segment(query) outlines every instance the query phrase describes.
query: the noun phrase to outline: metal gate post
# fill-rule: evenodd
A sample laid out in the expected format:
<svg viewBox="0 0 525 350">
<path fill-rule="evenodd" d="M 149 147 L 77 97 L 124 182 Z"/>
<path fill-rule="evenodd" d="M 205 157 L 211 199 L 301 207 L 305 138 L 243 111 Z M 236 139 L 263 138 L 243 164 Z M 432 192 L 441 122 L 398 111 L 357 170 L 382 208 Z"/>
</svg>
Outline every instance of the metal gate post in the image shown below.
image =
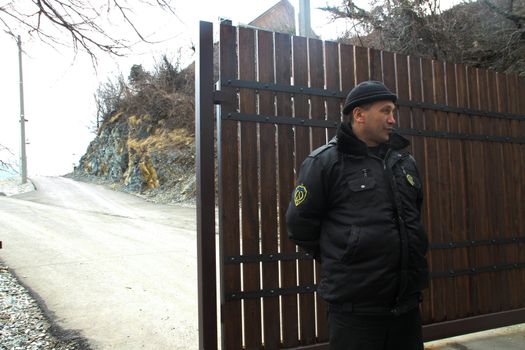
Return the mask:
<svg viewBox="0 0 525 350">
<path fill-rule="evenodd" d="M 195 118 L 196 146 L 196 178 L 197 200 L 197 246 L 198 268 L 198 300 L 199 348 L 208 350 L 217 349 L 217 326 L 216 271 L 215 215 L 214 156 L 213 69 L 213 27 L 212 23 L 200 21 L 200 25 L 195 76 Z"/>
</svg>

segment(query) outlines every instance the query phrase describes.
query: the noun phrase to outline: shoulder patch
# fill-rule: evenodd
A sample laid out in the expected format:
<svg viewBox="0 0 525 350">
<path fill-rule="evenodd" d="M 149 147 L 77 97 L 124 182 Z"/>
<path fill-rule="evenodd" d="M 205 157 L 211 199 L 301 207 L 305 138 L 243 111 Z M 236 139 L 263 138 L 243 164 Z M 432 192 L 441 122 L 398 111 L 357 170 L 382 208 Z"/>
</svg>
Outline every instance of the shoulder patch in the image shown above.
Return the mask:
<svg viewBox="0 0 525 350">
<path fill-rule="evenodd" d="M 306 187 L 302 184 L 296 187 L 294 191 L 294 203 L 297 208 L 306 198 L 307 196 L 307 191 Z"/>
<path fill-rule="evenodd" d="M 309 157 L 314 158 L 316 157 L 325 151 L 337 145 L 336 144 L 335 142 L 329 142 L 329 143 L 318 148 L 313 151 L 312 152 L 309 156 Z"/>
</svg>

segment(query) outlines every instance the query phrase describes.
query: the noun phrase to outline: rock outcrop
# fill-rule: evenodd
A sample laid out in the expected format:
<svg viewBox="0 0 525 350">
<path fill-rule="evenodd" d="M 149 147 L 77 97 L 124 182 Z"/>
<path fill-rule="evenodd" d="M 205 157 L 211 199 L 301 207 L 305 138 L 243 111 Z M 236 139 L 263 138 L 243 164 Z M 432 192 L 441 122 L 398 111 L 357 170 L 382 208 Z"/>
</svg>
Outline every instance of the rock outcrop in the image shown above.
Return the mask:
<svg viewBox="0 0 525 350">
<path fill-rule="evenodd" d="M 101 125 L 98 134 L 90 144 L 75 170 L 73 175 L 84 176 L 82 175 L 95 176 L 113 184 L 114 188 L 125 191 L 140 194 L 155 201 L 166 203 L 193 202 L 195 195 L 195 147 L 193 134 L 184 128 L 165 128 L 163 123 L 155 122 L 152 117 L 147 114 L 141 116 L 129 115 L 123 112 L 116 112 Z"/>
</svg>

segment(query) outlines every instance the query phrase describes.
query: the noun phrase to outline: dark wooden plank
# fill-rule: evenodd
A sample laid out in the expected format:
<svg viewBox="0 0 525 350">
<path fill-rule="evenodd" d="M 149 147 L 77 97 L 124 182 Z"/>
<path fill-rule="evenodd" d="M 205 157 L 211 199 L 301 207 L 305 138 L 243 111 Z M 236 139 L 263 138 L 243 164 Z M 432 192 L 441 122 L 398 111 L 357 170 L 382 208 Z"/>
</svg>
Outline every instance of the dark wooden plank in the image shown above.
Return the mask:
<svg viewBox="0 0 525 350">
<path fill-rule="evenodd" d="M 299 306 L 301 343 L 304 345 L 315 343 L 315 322 L 314 295 L 313 294 L 299 294 Z M 308 86 L 308 61 L 307 42 L 305 38 L 299 37 L 293 37 L 293 79 L 295 85 L 304 86 Z M 295 165 L 296 173 L 298 172 L 301 164 L 310 152 L 310 135 L 308 127 L 302 127 L 298 126 L 295 130 L 295 155 L 296 153 Z M 312 261 L 302 259 L 299 263 L 299 285 L 307 285 L 314 283 L 314 266 Z M 306 95 L 294 95 L 294 107 L 295 117 L 308 117 L 309 113 L 308 102 Z"/>
<path fill-rule="evenodd" d="M 493 224 L 496 219 L 493 198 L 494 190 L 499 187 L 499 183 L 494 181 L 496 173 L 495 172 L 497 166 L 494 162 L 498 162 L 492 155 L 494 147 L 497 143 L 487 142 L 482 142 L 483 157 L 481 167 L 483 173 L 482 180 L 482 204 L 481 231 L 479 236 L 485 239 L 492 239 L 496 233 L 493 230 Z M 497 280 L 499 272 L 489 272 L 482 275 L 486 298 L 486 305 L 483 311 L 490 312 L 495 312 L 499 310 L 496 306 L 498 298 L 495 281 Z M 478 99 L 478 104 L 477 108 L 481 110 L 489 110 L 489 103 L 487 75 L 488 71 L 481 69 L 477 69 Z M 497 246 L 486 246 L 481 249 L 480 260 L 478 260 L 481 266 L 490 266 L 497 263 Z M 492 134 L 490 118 L 479 117 L 476 122 L 479 127 L 478 131 L 482 134 Z"/>
<path fill-rule="evenodd" d="M 369 80 L 369 68 L 368 49 L 364 47 L 358 46 L 354 46 L 355 56 L 355 71 L 356 85 L 363 81 Z"/>
<path fill-rule="evenodd" d="M 356 84 L 355 68 L 354 51 L 355 46 L 340 44 L 340 86 L 341 90 L 347 95 L 350 91 Z M 342 122 L 349 122 L 351 117 L 352 116 L 342 116 Z M 345 100 L 342 100 L 341 111 L 344 104 Z"/>
<path fill-rule="evenodd" d="M 502 214 L 501 221 L 499 222 L 498 229 L 502 236 L 507 237 L 512 237 L 513 233 L 511 229 L 512 223 L 512 216 L 515 205 L 514 204 L 514 182 L 512 179 L 512 171 L 508 166 L 513 160 L 513 145 L 508 143 L 503 143 L 499 149 L 499 157 L 505 166 L 501 170 L 502 201 L 500 210 Z M 500 73 L 496 73 L 495 82 L 496 89 L 497 105 L 494 111 L 501 112 L 508 112 L 507 103 L 508 95 L 507 91 L 506 76 Z M 503 283 L 500 292 L 502 296 L 502 310 L 507 310 L 511 309 L 513 295 L 514 281 L 511 270 L 502 272 Z M 511 257 L 516 254 L 512 251 L 517 248 L 517 245 L 507 245 L 500 248 L 500 254 L 502 263 L 513 263 Z M 500 135 L 507 136 L 511 134 L 511 124 L 510 120 L 498 120 L 497 122 Z"/>
<path fill-rule="evenodd" d="M 315 69 L 309 69 L 309 75 L 310 87 L 324 89 L 324 60 L 323 41 L 316 39 L 309 39 L 308 43 L 309 67 L 315 67 Z M 310 96 L 310 119 L 319 120 L 326 120 L 325 102 L 323 97 L 316 96 Z M 326 136 L 326 129 L 324 128 L 315 127 L 311 129 L 312 149 L 316 149 L 318 147 L 327 143 Z"/>
<path fill-rule="evenodd" d="M 455 228 L 453 227 L 452 220 L 451 204 L 454 199 L 453 195 L 450 190 L 454 180 L 451 176 L 450 158 L 456 156 L 451 151 L 450 141 L 446 139 L 436 139 L 435 142 L 437 157 L 437 172 L 438 208 L 434 211 L 435 223 L 434 227 L 439 226 L 439 231 L 435 233 L 435 237 L 439 236 L 439 242 L 447 242 L 454 241 Z M 432 61 L 434 94 L 434 103 L 441 104 L 446 104 L 445 66 L 443 62 L 439 61 Z M 454 291 L 454 278 L 447 278 L 443 280 L 444 286 L 444 299 L 446 302 L 444 306 L 444 319 L 454 319 L 457 314 L 457 303 Z M 436 130 L 447 130 L 449 119 L 448 113 L 439 111 L 435 115 L 434 125 Z M 441 251 L 442 255 L 442 271 L 449 271 L 454 269 L 452 251 L 447 249 Z"/>
<path fill-rule="evenodd" d="M 487 142 L 488 158 L 485 164 L 486 173 L 489 177 L 491 186 L 490 190 L 486 189 L 486 196 L 490 215 L 489 226 L 489 235 L 493 238 L 501 238 L 505 237 L 504 219 L 505 213 L 503 210 L 504 204 L 507 200 L 507 194 L 504 190 L 505 186 L 505 173 L 504 169 L 506 165 L 503 161 L 502 155 L 503 151 L 503 143 Z M 507 285 L 507 271 L 492 273 L 493 282 L 491 287 L 493 296 L 492 305 L 493 312 L 502 311 L 508 291 L 501 291 L 501 286 Z M 485 86 L 480 85 L 480 89 L 485 91 L 485 98 L 487 102 L 484 106 L 488 111 L 497 111 L 498 105 L 498 94 L 496 80 L 496 73 L 493 71 L 486 71 Z M 485 123 L 483 133 L 489 135 L 502 136 L 502 123 L 505 119 L 488 118 Z M 495 246 L 490 249 L 492 264 L 499 265 L 507 262 L 504 252 L 505 247 Z"/>
<path fill-rule="evenodd" d="M 309 61 L 310 67 L 316 67 L 309 70 L 310 80 L 310 87 L 323 89 L 325 84 L 324 80 L 325 70 L 324 57 L 323 42 L 316 39 L 309 39 Z M 315 299 L 316 323 L 317 327 L 316 336 L 318 342 L 322 338 L 325 342 L 328 338 L 326 316 L 326 303 L 315 293 Z M 324 98 L 311 96 L 311 119 L 326 120 L 325 103 Z M 324 128 L 312 128 L 311 132 L 312 138 L 312 148 L 314 149 L 327 143 L 326 134 L 327 130 Z M 314 266 L 315 281 L 319 281 L 320 275 L 320 264 L 316 263 Z"/>
<path fill-rule="evenodd" d="M 508 229 L 515 232 L 525 232 L 524 214 L 525 210 L 523 199 L 525 195 L 523 183 L 523 171 L 524 169 L 523 156 L 525 149 L 522 145 L 514 144 L 510 163 L 506 167 L 512 174 L 512 182 L 513 186 L 510 189 L 513 195 L 512 207 L 510 213 L 512 220 L 511 225 Z M 507 87 L 508 111 L 511 113 L 519 113 L 521 104 L 520 100 L 523 100 L 523 89 L 520 95 L 520 83 L 516 75 L 507 75 Z M 519 291 L 525 289 L 525 273 L 523 269 L 513 271 L 511 277 L 514 282 L 512 286 L 513 290 L 512 297 L 512 308 L 516 308 L 525 304 L 525 297 Z M 512 120 L 511 123 L 511 137 L 525 137 L 523 121 Z M 510 260 L 522 262 L 525 260 L 523 243 L 514 249 L 509 249 Z"/>
<path fill-rule="evenodd" d="M 484 195 L 485 189 L 484 159 L 486 158 L 485 148 L 482 142 L 473 140 L 470 157 L 472 158 L 471 194 L 473 199 L 471 211 L 469 217 L 470 221 L 471 235 L 471 239 L 481 239 L 486 237 L 487 223 L 487 218 L 485 216 L 487 212 L 487 206 L 486 199 Z M 486 313 L 490 311 L 490 281 L 487 277 L 487 274 L 479 274 L 473 276 L 472 280 L 475 287 L 478 300 L 476 314 Z M 468 68 L 468 73 L 469 107 L 475 109 L 480 109 L 480 100 L 478 74 L 478 69 Z M 486 246 L 471 248 L 473 260 L 472 267 L 482 266 L 486 263 L 489 252 Z M 482 122 L 479 117 L 471 116 L 470 120 L 472 132 L 476 134 L 482 134 Z"/>
<path fill-rule="evenodd" d="M 223 317 L 222 322 L 222 335 L 221 340 L 223 349 L 242 349 L 242 332 L 241 301 L 226 302 L 224 296 L 229 293 L 237 292 L 241 290 L 240 266 L 236 264 L 223 265 L 226 256 L 236 256 L 240 254 L 239 192 L 238 155 L 238 126 L 236 121 L 220 121 L 220 136 L 219 153 L 220 157 L 219 172 L 219 222 L 221 253 L 221 300 Z M 220 77 L 237 79 L 236 28 L 228 25 L 220 25 Z M 221 114 L 237 110 L 238 101 L 234 89 L 225 88 L 224 92 L 228 97 L 221 107 Z"/>
<path fill-rule="evenodd" d="M 410 100 L 416 102 L 422 102 L 421 69 L 420 59 L 409 55 L 408 60 L 408 66 L 410 79 L 409 84 Z M 413 154 L 416 160 L 422 176 L 425 176 L 426 172 L 425 157 L 425 139 L 422 137 L 414 137 L 413 150 Z M 411 127 L 415 129 L 425 129 L 423 114 L 423 110 L 419 108 L 413 108 L 411 115 Z M 427 190 L 425 188 L 425 208 L 423 213 L 422 211 L 422 217 L 425 224 L 428 216 L 428 211 L 426 203 L 428 201 Z"/>
<path fill-rule="evenodd" d="M 294 132 L 292 127 L 287 125 L 278 125 L 278 148 L 279 204 L 279 236 L 280 252 L 296 252 L 296 246 L 289 240 L 287 235 L 285 215 L 291 196 L 294 184 Z M 282 343 L 285 348 L 299 345 L 298 312 L 297 295 L 292 295 L 281 296 L 282 320 Z M 275 33 L 275 70 L 276 84 L 290 84 L 292 68 L 291 36 L 285 34 Z M 281 266 L 281 287 L 285 288 L 297 286 L 296 261 L 282 261 Z M 276 107 L 278 116 L 292 116 L 292 103 L 290 94 L 278 93 Z"/>
<path fill-rule="evenodd" d="M 466 194 L 464 158 L 464 152 L 463 141 L 459 140 L 449 140 L 450 151 L 449 153 L 450 169 L 450 205 L 451 225 L 453 229 L 451 241 L 466 241 L 468 237 L 466 231 Z M 448 315 L 450 319 L 454 319 L 463 318 L 468 316 L 468 307 L 470 302 L 469 289 L 470 289 L 468 276 L 459 276 L 454 279 L 454 285 L 452 293 L 455 293 L 456 313 L 453 315 Z M 445 62 L 446 86 L 446 104 L 453 107 L 459 107 L 458 101 L 457 88 L 456 65 Z M 468 262 L 467 248 L 456 248 L 451 251 L 452 269 L 456 270 L 469 269 Z M 461 133 L 460 122 L 461 116 L 450 112 L 448 119 L 447 131 L 454 133 Z"/>
<path fill-rule="evenodd" d="M 259 255 L 259 214 L 258 177 L 257 124 L 250 122 L 242 122 L 241 127 L 241 157 L 240 161 L 241 203 L 242 254 L 247 255 Z M 243 316 L 245 349 L 259 349 L 261 345 L 261 304 L 260 299 L 247 299 L 243 301 L 244 311 Z M 255 80 L 255 35 L 254 30 L 246 28 L 239 28 L 239 41 L 238 45 L 239 55 L 239 79 L 246 80 Z M 259 264 L 248 263 L 243 265 L 243 291 L 260 290 L 260 268 Z M 256 114 L 256 98 L 254 89 L 240 89 L 240 113 Z"/>
<path fill-rule="evenodd" d="M 368 49 L 369 59 L 369 79 L 371 80 L 384 81 L 383 76 L 384 70 L 382 69 L 381 52 L 381 51 L 374 49 L 370 48 Z M 396 88 L 392 87 L 393 91 Z"/>
<path fill-rule="evenodd" d="M 395 54 L 394 58 L 395 68 L 395 74 L 397 82 L 397 86 L 396 86 L 398 97 L 399 99 L 408 100 L 410 99 L 409 83 L 408 60 L 407 55 Z M 398 110 L 397 126 L 400 128 L 411 128 L 411 109 L 407 107 L 400 106 Z M 408 138 L 411 144 L 409 149 L 412 149 L 414 138 L 410 136 L 406 138 Z"/>
<path fill-rule="evenodd" d="M 443 242 L 443 230 L 441 222 L 444 218 L 440 218 L 440 210 L 443 193 L 441 193 L 440 178 L 442 174 L 439 156 L 439 143 L 441 140 L 434 138 L 425 138 L 425 163 L 426 173 L 423 174 L 427 198 L 427 230 L 430 242 Z M 433 281 L 431 292 L 432 294 L 432 318 L 434 322 L 445 321 L 447 304 L 446 295 L 446 279 L 438 278 Z M 424 102 L 433 102 L 433 78 L 432 61 L 425 59 L 421 59 L 422 98 Z M 429 110 L 424 110 L 423 115 L 423 123 L 426 130 L 438 130 L 438 120 L 440 116 L 437 111 Z M 432 250 L 429 255 L 430 266 L 433 271 L 444 271 L 444 252 L 441 250 Z"/>
<path fill-rule="evenodd" d="M 408 60 L 408 67 L 410 79 L 409 91 L 411 100 L 415 102 L 422 102 L 421 69 L 420 59 L 415 57 L 410 56 Z M 421 137 L 414 137 L 412 145 L 412 153 L 416 160 L 423 182 L 426 177 L 427 170 L 425 160 L 425 138 Z M 433 299 L 432 288 L 434 281 L 431 281 L 430 288 L 424 291 L 422 309 L 422 315 L 424 323 L 432 323 L 432 316 L 431 312 Z M 427 183 L 424 181 L 424 201 L 421 215 L 424 226 L 428 230 L 429 204 L 429 189 Z M 413 108 L 411 115 L 411 127 L 417 129 L 425 129 L 423 115 L 423 111 L 418 108 Z M 429 256 L 429 268 L 432 269 L 430 257 Z"/>
<path fill-rule="evenodd" d="M 483 192 L 481 175 L 483 176 L 481 169 L 482 165 L 479 160 L 482 159 L 483 153 L 481 142 L 473 141 L 469 143 L 469 183 L 470 210 L 468 217 L 469 239 L 474 240 L 478 240 L 481 229 L 480 218 L 483 204 L 480 200 L 480 196 Z M 487 301 L 484 293 L 486 289 L 486 282 L 482 276 L 474 274 L 471 278 L 471 285 L 473 288 L 472 311 L 475 316 L 483 313 Z M 467 66 L 467 107 L 472 108 L 478 107 L 477 80 L 476 70 Z M 470 266 L 473 267 L 479 266 L 483 252 L 476 248 L 470 248 Z M 471 133 L 480 133 L 479 129 L 479 125 L 476 125 L 474 116 L 468 116 Z"/>
<path fill-rule="evenodd" d="M 473 219 L 472 214 L 472 209 L 474 202 L 472 179 L 476 176 L 473 165 L 475 161 L 473 154 L 475 151 L 472 141 L 462 140 L 463 150 L 465 185 L 465 205 L 466 209 L 465 221 L 467 237 L 470 240 L 474 239 L 472 224 Z M 462 65 L 456 65 L 456 77 L 458 105 L 468 107 L 469 105 L 469 80 L 468 82 L 469 73 L 466 67 Z M 477 314 L 478 293 L 477 292 L 478 287 L 474 276 L 469 276 L 469 297 L 468 312 L 470 316 Z M 468 134 L 472 133 L 471 116 L 465 115 L 459 115 L 460 120 L 458 125 L 460 133 L 464 133 Z M 469 248 L 467 250 L 467 263 L 469 268 L 473 267 L 475 263 L 476 250 Z"/>
<path fill-rule="evenodd" d="M 218 321 L 217 306 L 217 273 L 209 274 L 209 270 L 216 271 L 216 254 L 215 195 L 216 191 L 215 184 L 215 134 L 213 96 L 212 86 L 214 65 L 213 60 L 213 24 L 206 22 L 199 22 L 198 58 L 195 64 L 195 89 L 196 93 L 195 100 L 195 138 L 196 154 L 195 165 L 196 169 L 197 239 L 197 260 L 199 343 L 199 348 L 218 349 L 217 325 Z"/>
<path fill-rule="evenodd" d="M 325 65 L 326 89 L 333 91 L 340 90 L 339 67 L 339 47 L 337 43 L 333 42 L 325 42 Z M 337 98 L 327 98 L 326 102 L 327 116 L 327 120 L 335 121 L 333 122 L 338 124 L 341 120 L 341 100 Z M 335 128 L 327 130 L 328 139 L 331 139 L 336 133 L 336 129 Z M 353 66 L 352 71 L 353 73 Z"/>
<path fill-rule="evenodd" d="M 340 65 L 339 52 L 339 45 L 334 42 L 325 42 L 325 67 L 326 89 L 335 91 L 340 89 L 341 84 L 339 70 Z M 328 327 L 326 319 L 326 303 L 317 294 L 317 334 L 318 342 L 324 342 L 328 341 Z M 327 119 L 337 123 L 341 122 L 341 104 L 339 99 L 328 98 L 326 102 L 327 108 Z M 353 77 L 353 65 L 350 67 L 340 68 L 345 71 L 345 75 Z M 320 265 L 316 263 L 316 282 L 319 283 L 320 279 Z M 336 133 L 336 128 L 327 130 L 328 139 L 331 139 Z M 346 50 L 351 49 L 351 47 L 345 46 Z"/>
<path fill-rule="evenodd" d="M 260 124 L 260 144 L 259 148 L 260 156 L 260 164 L 261 224 L 262 254 L 274 254 L 278 252 L 277 206 L 276 145 L 276 126 L 272 124 Z M 267 297 L 263 298 L 264 344 L 265 349 L 277 349 L 280 345 L 280 318 L 279 297 Z M 258 81 L 266 83 L 274 83 L 274 54 L 273 33 L 264 31 L 258 31 Z M 262 262 L 263 289 L 279 288 L 279 279 L 278 262 Z M 261 91 L 259 95 L 259 113 L 266 115 L 275 115 L 275 104 L 273 92 Z"/>
<path fill-rule="evenodd" d="M 525 98 L 522 97 L 525 95 L 525 78 L 515 76 L 516 82 L 516 95 L 518 98 L 518 103 L 515 111 L 521 115 L 525 115 Z M 521 183 L 518 189 L 518 194 L 521 199 L 516 205 L 518 212 L 522 214 L 518 216 L 519 224 L 518 232 L 525 232 L 525 214 L 525 204 L 523 200 L 525 197 L 525 186 L 523 185 L 523 181 L 517 183 Z M 520 164 L 521 174 L 525 173 L 525 145 L 518 145 L 519 150 L 517 153 L 518 155 L 517 164 Z M 525 120 L 518 121 L 518 137 L 525 138 Z M 525 269 L 521 269 L 518 287 L 520 291 L 525 289 Z M 519 250 L 520 254 L 519 261 L 525 261 L 525 248 L 523 244 Z M 518 302 L 519 307 L 525 307 L 525 296 L 521 294 L 521 298 Z"/>
<path fill-rule="evenodd" d="M 394 54 L 389 52 L 382 52 L 382 72 L 381 74 L 383 83 L 392 91 L 397 94 L 398 89 L 396 85 L 396 76 L 395 61 Z"/>
<path fill-rule="evenodd" d="M 354 46 L 344 44 L 340 44 L 340 86 L 341 90 L 347 94 L 356 84 L 355 66 L 354 55 Z"/>
<path fill-rule="evenodd" d="M 383 83 L 393 92 L 397 94 L 399 98 L 398 88 L 396 85 L 396 74 L 395 61 L 394 54 L 389 52 L 381 52 L 382 60 L 381 58 L 382 63 L 381 68 L 382 66 L 382 72 L 381 74 Z M 396 118 L 396 127 L 399 127 L 399 112 Z M 406 89 L 405 92 L 407 93 L 406 96 L 408 99 L 408 85 L 405 85 Z"/>
</svg>

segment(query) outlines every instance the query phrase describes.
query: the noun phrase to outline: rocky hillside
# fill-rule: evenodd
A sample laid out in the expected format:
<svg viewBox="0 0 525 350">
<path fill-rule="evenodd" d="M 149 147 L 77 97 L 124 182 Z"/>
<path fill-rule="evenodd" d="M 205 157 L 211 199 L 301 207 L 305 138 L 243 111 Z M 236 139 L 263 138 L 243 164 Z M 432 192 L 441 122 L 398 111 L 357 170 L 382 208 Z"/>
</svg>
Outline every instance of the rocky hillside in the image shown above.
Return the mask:
<svg viewBox="0 0 525 350">
<path fill-rule="evenodd" d="M 99 105 L 104 113 L 95 138 L 91 143 L 71 176 L 90 181 L 110 183 L 116 189 L 142 195 L 154 201 L 165 203 L 193 203 L 195 196 L 195 169 L 193 67 L 180 71 L 164 57 L 164 61 L 153 73 L 144 71 L 141 66 L 133 66 L 127 82 L 121 77 L 118 82 L 110 86 L 106 85 L 98 93 Z"/>
</svg>

